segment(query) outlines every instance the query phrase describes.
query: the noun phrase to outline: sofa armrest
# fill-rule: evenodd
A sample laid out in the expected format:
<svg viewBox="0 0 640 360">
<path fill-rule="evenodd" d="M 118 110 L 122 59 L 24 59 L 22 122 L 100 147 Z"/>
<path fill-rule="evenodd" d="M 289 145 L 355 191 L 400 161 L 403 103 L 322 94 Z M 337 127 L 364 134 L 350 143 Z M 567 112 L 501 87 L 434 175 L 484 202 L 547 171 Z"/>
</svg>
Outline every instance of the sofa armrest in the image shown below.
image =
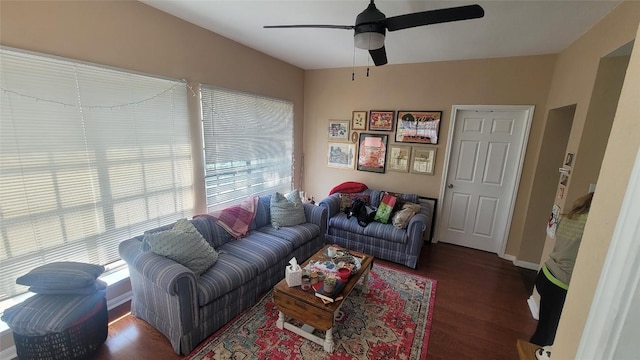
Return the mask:
<svg viewBox="0 0 640 360">
<path fill-rule="evenodd" d="M 319 206 L 327 209 L 327 220 L 334 216 L 340 212 L 341 199 L 339 194 L 335 193 L 323 199 L 319 202 Z"/>
<path fill-rule="evenodd" d="M 167 296 L 181 299 L 180 304 L 181 311 L 187 313 L 191 313 L 191 318 L 198 324 L 197 282 L 195 274 L 188 268 L 172 260 L 149 251 L 145 252 L 141 250 L 141 236 L 120 242 L 119 251 L 121 257 L 127 264 L 130 268 L 134 270 L 150 283 L 154 284 L 156 288 L 163 292 Z M 145 304 L 145 306 L 151 307 L 153 304 Z M 132 287 L 136 284 L 132 283 Z"/>
<path fill-rule="evenodd" d="M 327 223 L 327 212 L 325 208 L 318 206 L 310 204 L 304 204 L 305 215 L 307 222 L 315 224 L 320 227 L 320 233 L 322 234 L 326 233 Z"/>
<path fill-rule="evenodd" d="M 423 243 L 423 233 L 427 228 L 428 218 L 425 214 L 421 213 L 416 213 L 410 220 L 407 227 L 408 247 L 408 252 L 412 254 L 417 254 L 419 253 Z"/>
</svg>

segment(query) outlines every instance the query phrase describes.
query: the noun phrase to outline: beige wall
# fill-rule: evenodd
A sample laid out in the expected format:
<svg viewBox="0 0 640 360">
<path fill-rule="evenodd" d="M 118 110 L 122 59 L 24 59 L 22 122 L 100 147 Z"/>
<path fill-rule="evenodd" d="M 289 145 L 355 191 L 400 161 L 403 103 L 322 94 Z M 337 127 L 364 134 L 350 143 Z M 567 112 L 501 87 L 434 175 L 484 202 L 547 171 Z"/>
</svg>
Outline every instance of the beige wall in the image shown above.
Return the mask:
<svg viewBox="0 0 640 360">
<path fill-rule="evenodd" d="M 558 330 L 553 357 L 560 359 L 574 359 L 596 288 L 610 243 L 634 161 L 640 146 L 640 103 L 637 98 L 640 93 L 640 51 L 636 43 L 627 71 L 622 91 L 598 179 L 598 185 L 586 227 L 567 298 Z M 592 29 L 560 56 L 559 65 L 564 71 L 565 75 L 555 75 L 549 103 L 560 103 L 573 96 L 584 108 L 589 102 L 589 95 L 581 91 L 585 78 L 595 79 L 597 65 L 601 57 L 635 38 L 640 38 L 640 2 L 625 2 Z M 572 69 L 583 69 L 582 73 L 572 71 Z"/>
<path fill-rule="evenodd" d="M 0 2 L 0 41 L 2 45 L 35 51 L 178 79 L 186 79 L 196 90 L 198 82 L 292 101 L 294 105 L 295 160 L 297 164 L 301 161 L 304 104 L 303 99 L 303 88 L 304 74 L 302 70 L 136 1 L 4 1 Z M 205 210 L 200 129 L 197 98 L 193 97 L 189 99 L 192 128 L 196 130 L 193 137 L 196 190 L 196 211 L 200 212 Z M 300 168 L 297 167 L 295 180 L 300 179 Z"/>
<path fill-rule="evenodd" d="M 472 60 L 372 67 L 368 79 L 365 75 L 365 68 L 356 68 L 356 80 L 351 82 L 351 68 L 307 71 L 305 77 L 305 131 L 304 138 L 305 168 L 304 189 L 318 199 L 326 196 L 332 187 L 344 181 L 360 181 L 370 187 L 392 191 L 417 193 L 424 196 L 439 197 L 452 105 L 490 104 L 495 105 L 536 105 L 512 224 L 506 252 L 519 249 L 524 219 L 524 211 L 530 195 L 537 154 L 542 138 L 547 96 L 556 59 L 555 55 L 539 56 Z M 387 172 L 383 174 L 332 168 L 327 167 L 327 123 L 329 119 L 350 119 L 353 110 L 442 110 L 443 114 L 436 160 L 436 170 L 433 176 L 393 172 Z M 544 238 L 540 238 L 537 244 L 536 262 L 542 250 Z M 391 144 L 393 132 L 388 132 Z"/>
</svg>

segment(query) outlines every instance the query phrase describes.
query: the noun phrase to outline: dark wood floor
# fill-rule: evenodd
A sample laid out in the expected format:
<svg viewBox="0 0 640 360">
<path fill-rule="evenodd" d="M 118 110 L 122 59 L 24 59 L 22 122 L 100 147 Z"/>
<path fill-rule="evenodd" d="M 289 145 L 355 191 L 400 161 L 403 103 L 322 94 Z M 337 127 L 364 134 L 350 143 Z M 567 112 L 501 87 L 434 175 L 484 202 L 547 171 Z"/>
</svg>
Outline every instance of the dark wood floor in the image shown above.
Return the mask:
<svg viewBox="0 0 640 360">
<path fill-rule="evenodd" d="M 419 269 L 413 270 L 401 266 L 397 267 L 438 280 L 432 326 L 428 348 L 428 360 L 445 359 L 483 359 L 518 359 L 516 344 L 517 338 L 528 339 L 535 329 L 536 321 L 531 316 L 526 302 L 531 293 L 536 273 L 530 270 L 521 269 L 493 254 L 447 244 L 439 243 L 423 247 Z M 128 314 L 128 303 L 109 315 L 115 320 L 110 324 L 108 340 L 98 351 L 96 359 L 106 360 L 119 359 L 181 359 L 173 351 L 168 340 L 146 323 Z M 383 261 L 379 262 L 396 266 Z"/>
</svg>

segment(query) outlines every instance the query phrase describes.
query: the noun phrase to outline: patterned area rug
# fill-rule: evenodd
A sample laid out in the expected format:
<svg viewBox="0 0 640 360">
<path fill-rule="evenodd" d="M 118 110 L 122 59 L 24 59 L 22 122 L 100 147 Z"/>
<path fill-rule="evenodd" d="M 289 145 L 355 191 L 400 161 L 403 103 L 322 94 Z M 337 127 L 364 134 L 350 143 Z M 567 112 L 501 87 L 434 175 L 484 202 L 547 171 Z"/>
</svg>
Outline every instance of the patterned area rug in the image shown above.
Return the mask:
<svg viewBox="0 0 640 360">
<path fill-rule="evenodd" d="M 374 265 L 369 278 L 370 290 L 368 294 L 361 294 L 356 290 L 345 300 L 336 318 L 333 335 L 336 347 L 332 354 L 326 353 L 320 345 L 299 336 L 287 330 L 278 329 L 275 324 L 278 317 L 278 311 L 273 302 L 272 292 L 267 293 L 259 303 L 239 316 L 207 340 L 184 359 L 193 360 L 218 359 L 296 359 L 304 360 L 319 359 L 426 359 L 429 336 L 437 282 L 431 279 L 378 265 Z"/>
</svg>

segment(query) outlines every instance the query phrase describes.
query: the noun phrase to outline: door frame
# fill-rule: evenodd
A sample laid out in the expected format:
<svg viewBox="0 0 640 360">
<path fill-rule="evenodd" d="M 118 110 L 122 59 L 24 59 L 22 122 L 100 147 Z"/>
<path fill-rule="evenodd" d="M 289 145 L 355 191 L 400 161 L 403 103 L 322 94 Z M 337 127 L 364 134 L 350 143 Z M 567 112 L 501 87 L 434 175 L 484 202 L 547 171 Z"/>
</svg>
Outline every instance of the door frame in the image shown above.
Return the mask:
<svg viewBox="0 0 640 360">
<path fill-rule="evenodd" d="M 438 205 L 438 217 L 436 227 L 436 232 L 434 242 L 438 242 L 440 234 L 440 230 L 444 216 L 442 215 L 448 173 L 451 150 L 453 143 L 453 139 L 458 111 L 524 111 L 527 122 L 520 151 L 520 156 L 517 162 L 517 172 L 511 196 L 512 198 L 509 207 L 507 222 L 503 237 L 500 241 L 500 245 L 498 255 L 503 258 L 510 229 L 523 166 L 535 107 L 534 105 L 453 105 L 451 113 L 450 122 L 445 152 L 445 159 L 441 181 Z"/>
</svg>

